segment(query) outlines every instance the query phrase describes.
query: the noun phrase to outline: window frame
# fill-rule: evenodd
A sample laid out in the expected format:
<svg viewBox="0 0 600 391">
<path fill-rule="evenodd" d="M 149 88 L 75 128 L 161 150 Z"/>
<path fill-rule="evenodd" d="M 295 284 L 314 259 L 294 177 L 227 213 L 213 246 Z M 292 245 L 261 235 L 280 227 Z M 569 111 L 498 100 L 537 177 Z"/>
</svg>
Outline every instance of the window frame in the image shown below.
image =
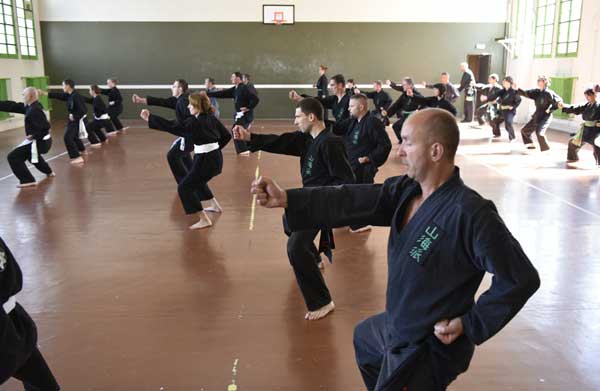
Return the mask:
<svg viewBox="0 0 600 391">
<path fill-rule="evenodd" d="M 577 19 L 569 19 L 565 22 L 567 25 L 567 42 L 560 42 L 561 24 L 562 15 L 563 3 L 570 2 L 569 14 L 570 12 L 569 18 L 573 18 L 573 0 L 559 0 L 559 13 L 557 21 L 557 35 L 555 47 L 555 56 L 563 58 L 577 57 L 579 52 L 581 32 L 581 24 L 583 9 L 583 0 L 581 0 L 581 6 L 579 15 Z M 576 41 L 569 41 L 568 39 L 570 34 L 572 22 L 579 22 L 578 36 Z M 558 53 L 558 46 L 562 43 L 567 44 L 567 52 L 563 54 Z M 574 52 L 568 52 L 569 43 L 577 43 L 577 50 Z"/>
<path fill-rule="evenodd" d="M 539 59 L 548 58 L 552 58 L 554 54 L 555 44 L 557 14 L 556 9 L 557 5 L 562 1 L 558 0 L 546 0 L 546 4 L 540 7 L 540 0 L 537 0 L 536 3 L 535 13 L 534 36 L 534 44 L 533 57 Z M 537 42 L 538 34 L 538 27 L 543 27 L 543 36 L 545 37 L 547 29 L 550 27 L 552 28 L 552 41 L 548 44 L 547 44 L 542 41 L 542 54 L 536 54 L 536 50 L 538 46 Z M 548 1 L 552 1 L 555 3 L 549 5 L 554 5 L 555 9 L 552 23 L 548 24 L 538 25 L 539 13 L 540 8 L 544 6 L 544 24 L 546 20 L 549 4 L 547 4 Z M 543 54 L 543 46 L 550 45 L 550 54 Z"/>
<path fill-rule="evenodd" d="M 31 10 L 29 10 L 24 7 L 23 8 L 19 7 L 17 3 L 18 0 L 10 0 L 14 2 L 14 10 L 17 11 L 20 9 L 22 9 L 24 13 L 24 17 L 22 19 L 24 20 L 25 26 L 21 26 L 19 22 L 18 12 L 14 14 L 16 14 L 16 21 L 17 19 L 16 27 L 19 32 L 16 36 L 18 36 L 18 43 L 20 55 L 21 59 L 28 60 L 37 60 L 38 58 L 39 50 L 36 35 L 35 17 L 34 10 L 34 0 L 29 0 L 31 4 Z M 35 55 L 24 54 L 24 51 L 21 46 L 21 40 L 20 27 L 24 28 L 26 32 L 25 38 L 27 42 L 27 50 L 28 54 L 31 47 L 29 44 L 29 36 L 27 32 L 28 28 L 26 24 L 28 19 L 27 18 L 27 12 L 31 12 L 31 17 L 32 25 L 31 29 L 33 36 Z M 23 3 L 28 0 L 21 0 Z"/>
<path fill-rule="evenodd" d="M 1 0 L 5 2 L 0 2 L 0 7 L 2 7 L 0 14 L 3 18 L 7 15 L 5 15 L 3 9 L 6 5 L 10 6 L 12 14 L 12 23 L 14 40 L 15 52 L 16 53 L 12 54 L 8 53 L 8 47 L 13 45 L 9 43 L 1 44 L 7 47 L 7 53 L 5 54 L 0 53 L 0 59 L 19 59 L 19 48 L 16 19 L 15 10 L 13 2 L 14 0 Z M 4 20 L 3 20 L 0 26 L 2 26 L 5 37 L 7 37 L 6 32 L 7 32 L 6 28 L 10 25 L 4 23 Z M 10 4 L 4 4 L 6 1 Z"/>
</svg>

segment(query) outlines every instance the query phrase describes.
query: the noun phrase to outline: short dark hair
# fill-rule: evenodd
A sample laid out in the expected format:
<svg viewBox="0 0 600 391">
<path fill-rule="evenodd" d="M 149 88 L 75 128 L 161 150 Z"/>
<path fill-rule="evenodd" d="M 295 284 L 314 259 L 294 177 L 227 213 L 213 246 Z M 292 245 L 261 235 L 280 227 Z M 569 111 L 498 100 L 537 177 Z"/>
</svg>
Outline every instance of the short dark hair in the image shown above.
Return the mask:
<svg viewBox="0 0 600 391">
<path fill-rule="evenodd" d="M 494 73 L 490 75 L 489 78 L 491 78 L 497 81 L 499 80 L 499 78 L 498 74 Z"/>
<path fill-rule="evenodd" d="M 313 114 L 319 121 L 323 121 L 324 117 L 324 108 L 322 104 L 317 99 L 313 98 L 304 98 L 298 103 L 297 107 L 306 115 Z"/>
<path fill-rule="evenodd" d="M 445 85 L 441 83 L 438 83 L 433 85 L 433 88 L 438 89 L 439 92 L 441 97 L 445 97 L 446 91 L 446 87 Z"/>
<path fill-rule="evenodd" d="M 118 79 L 115 77 L 111 77 L 107 79 L 109 80 L 115 84 L 119 83 L 118 82 Z"/>
<path fill-rule="evenodd" d="M 343 75 L 341 74 L 337 74 L 333 76 L 329 79 L 334 81 L 336 85 L 343 84 L 345 85 L 345 79 Z"/>
<path fill-rule="evenodd" d="M 402 80 L 411 86 L 414 86 L 414 82 L 412 78 L 410 77 L 404 77 Z"/>
<path fill-rule="evenodd" d="M 237 72 L 233 72 L 233 73 L 235 76 L 240 78 L 240 80 L 243 76 L 243 74 L 239 71 L 235 71 Z"/>
<path fill-rule="evenodd" d="M 97 86 L 99 85 L 92 85 L 91 84 L 90 89 L 95 92 L 93 93 L 100 94 L 101 92 L 101 91 L 99 87 Z"/>
<path fill-rule="evenodd" d="M 348 79 L 347 82 L 350 83 L 354 83 L 354 79 Z"/>
<path fill-rule="evenodd" d="M 595 88 L 587 88 L 584 92 L 585 95 L 591 96 L 596 94 L 596 92 Z"/>
<path fill-rule="evenodd" d="M 514 84 L 514 80 L 511 76 L 507 76 L 505 77 L 504 77 L 503 81 L 506 81 L 510 83 L 511 85 Z"/>
<path fill-rule="evenodd" d="M 375 79 L 374 84 L 382 86 L 383 84 L 384 83 L 380 80 L 376 80 Z"/>
<path fill-rule="evenodd" d="M 188 91 L 189 86 L 187 81 L 184 79 L 176 79 L 176 81 L 182 89 L 182 90 L 184 93 Z"/>
<path fill-rule="evenodd" d="M 445 75 L 446 76 L 450 76 L 448 72 L 442 72 L 441 75 L 444 76 Z"/>
<path fill-rule="evenodd" d="M 215 79 L 211 77 L 205 79 L 207 80 L 207 81 L 212 84 L 215 84 Z"/>
<path fill-rule="evenodd" d="M 245 73 L 241 75 L 247 79 L 247 80 L 251 80 L 251 75 L 247 73 Z"/>
<path fill-rule="evenodd" d="M 75 82 L 71 79 L 65 79 L 61 82 L 63 83 L 68 86 L 70 86 L 73 90 L 75 87 Z"/>
</svg>

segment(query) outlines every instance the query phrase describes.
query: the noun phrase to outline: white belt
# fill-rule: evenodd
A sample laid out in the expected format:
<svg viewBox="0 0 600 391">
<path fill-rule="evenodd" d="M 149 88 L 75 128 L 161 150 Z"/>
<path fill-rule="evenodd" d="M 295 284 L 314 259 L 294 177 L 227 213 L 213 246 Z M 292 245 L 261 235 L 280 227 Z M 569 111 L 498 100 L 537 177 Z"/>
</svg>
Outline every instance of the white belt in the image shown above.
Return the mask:
<svg viewBox="0 0 600 391">
<path fill-rule="evenodd" d="M 219 149 L 219 144 L 220 143 L 216 142 L 214 143 L 199 145 L 194 145 L 194 152 L 195 154 L 199 154 L 208 153 L 213 151 Z"/>
<path fill-rule="evenodd" d="M 79 138 L 82 139 L 87 138 L 88 136 L 88 135 L 85 124 L 85 117 L 86 119 L 87 115 L 85 115 L 80 119 L 79 124 Z"/>
<path fill-rule="evenodd" d="M 236 120 L 240 119 L 241 118 L 245 115 L 245 112 L 239 111 L 241 112 L 236 112 L 235 119 Z"/>
<path fill-rule="evenodd" d="M 110 116 L 106 113 L 104 114 L 99 117 L 94 116 L 95 120 L 110 120 Z"/>
<path fill-rule="evenodd" d="M 10 314 L 14 309 L 16 305 L 16 295 L 12 296 L 2 305 L 2 306 L 6 314 Z"/>
<path fill-rule="evenodd" d="M 39 155 L 37 147 L 37 141 L 34 139 L 31 140 L 27 139 L 17 146 L 20 147 L 27 145 L 31 145 L 31 158 L 30 162 L 35 164 L 39 162 Z M 44 135 L 43 140 L 46 141 L 51 139 L 51 135 L 49 134 L 45 136 Z"/>
</svg>

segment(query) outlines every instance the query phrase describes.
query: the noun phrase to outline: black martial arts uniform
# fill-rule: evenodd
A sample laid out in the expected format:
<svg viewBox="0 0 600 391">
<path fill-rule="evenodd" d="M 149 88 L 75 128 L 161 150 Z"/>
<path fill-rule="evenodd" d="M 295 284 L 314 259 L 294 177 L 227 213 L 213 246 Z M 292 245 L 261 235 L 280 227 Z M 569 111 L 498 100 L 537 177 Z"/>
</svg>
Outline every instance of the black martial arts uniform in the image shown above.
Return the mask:
<svg viewBox="0 0 600 391">
<path fill-rule="evenodd" d="M 426 199 L 407 224 L 402 226 L 410 201 L 421 194 L 420 184 L 405 176 L 389 178 L 383 185 L 360 185 L 288 190 L 286 216 L 291 229 L 298 230 L 345 226 L 349 224 L 373 225 L 390 227 L 388 246 L 388 277 L 385 312 L 361 322 L 355 329 L 354 342 L 357 362 L 368 390 L 387 391 L 411 390 L 426 391 L 443 391 L 461 373 L 467 370 L 476 345 L 483 343 L 502 329 L 517 313 L 540 285 L 538 273 L 501 219 L 493 203 L 485 199 L 464 184 L 457 168 L 451 178 Z M 434 335 L 434 326 L 438 321 L 461 317 L 464 333 L 450 345 L 444 345 Z M 486 271 L 494 275 L 491 287 L 474 302 L 474 298 Z"/>
<path fill-rule="evenodd" d="M 93 105 L 93 112 L 94 118 L 92 121 L 88 121 L 86 125 L 86 129 L 88 133 L 88 139 L 91 144 L 97 144 L 106 141 L 106 136 L 102 131 L 103 127 L 107 133 L 114 132 L 115 130 L 111 121 L 102 97 L 99 95 L 93 98 L 89 97 L 84 98 L 85 102 Z"/>
<path fill-rule="evenodd" d="M 518 94 L 534 100 L 536 109 L 531 119 L 521 130 L 524 145 L 533 146 L 533 142 L 531 135 L 535 132 L 539 143 L 541 151 L 546 151 L 550 149 L 545 134 L 553 118 L 552 112 L 558 109 L 558 105 L 563 99 L 550 89 L 541 90 L 537 89 L 526 90 L 518 89 Z"/>
<path fill-rule="evenodd" d="M 458 115 L 457 114 L 457 110 L 455 106 L 451 103 L 445 99 L 439 97 L 433 96 L 426 97 L 420 96 L 421 97 L 415 95 L 411 98 L 419 105 L 425 107 L 434 108 L 438 108 L 446 110 L 454 116 Z"/>
<path fill-rule="evenodd" d="M 35 183 L 35 179 L 27 167 L 25 162 L 29 161 L 41 172 L 47 175 L 51 174 L 52 170 L 42 156 L 50 150 L 52 142 L 49 132 L 50 126 L 42 105 L 37 101 L 29 105 L 18 103 L 11 101 L 0 101 L 0 111 L 17 113 L 26 115 L 24 119 L 26 136 L 31 138 L 31 140 L 27 139 L 8 154 L 7 159 L 13 172 L 21 184 Z"/>
<path fill-rule="evenodd" d="M 348 160 L 343 141 L 340 137 L 334 135 L 329 129 L 324 129 L 315 139 L 308 133 L 304 133 L 299 131 L 275 135 L 252 134 L 249 146 L 251 151 L 262 150 L 268 152 L 300 157 L 300 167 L 303 187 L 337 185 L 347 183 L 354 183 L 355 179 L 351 166 Z M 287 244 L 288 257 L 295 274 L 297 281 L 309 311 L 314 311 L 330 303 L 332 299 L 318 266 L 321 260 L 319 251 L 313 241 L 321 229 L 321 242 L 330 240 L 331 230 L 325 226 L 311 229 L 290 231 L 284 218 L 284 229 L 289 238 Z"/>
<path fill-rule="evenodd" d="M 500 124 L 505 121 L 505 127 L 509 135 L 510 140 L 516 139 L 513 123 L 517 108 L 521 104 L 521 99 L 516 90 L 512 88 L 506 89 L 503 88 L 496 92 L 488 95 L 488 101 L 497 101 L 499 108 L 499 115 L 491 121 L 490 126 L 491 124 L 494 136 L 500 136 Z"/>
<path fill-rule="evenodd" d="M 461 78 L 460 85 L 458 89 L 459 94 L 460 93 L 465 90 L 464 107 L 464 118 L 462 122 L 472 122 L 475 108 L 475 97 L 476 91 L 474 87 L 475 79 L 473 72 L 470 69 L 466 69 Z"/>
<path fill-rule="evenodd" d="M 101 89 L 101 94 L 108 96 L 108 103 L 109 103 L 107 111 L 111 121 L 116 131 L 120 131 L 124 128 L 118 117 L 122 114 L 123 110 L 123 100 L 120 92 L 117 86 L 109 89 Z M 106 131 L 110 132 L 109 130 Z"/>
<path fill-rule="evenodd" d="M 401 142 L 402 144 L 401 131 L 403 124 L 407 118 L 421 107 L 418 103 L 405 93 L 403 86 L 395 83 L 391 81 L 390 87 L 393 89 L 402 93 L 398 99 L 386 110 L 389 118 L 396 115 L 398 119 L 392 126 L 394 132 L 400 144 Z M 413 89 L 414 96 L 423 98 L 423 95 L 415 89 Z"/>
<path fill-rule="evenodd" d="M 241 83 L 228 89 L 213 91 L 207 91 L 207 96 L 222 99 L 233 99 L 235 111 L 234 116 L 234 126 L 240 125 L 246 129 L 249 129 L 254 119 L 254 110 L 260 101 L 257 95 L 252 93 L 251 88 L 250 90 L 246 84 Z M 242 140 L 234 140 L 234 145 L 237 153 L 239 154 L 248 151 L 248 145 Z M 240 110 L 244 107 L 250 110 L 244 113 Z"/>
<path fill-rule="evenodd" d="M 389 120 L 381 114 L 381 110 L 387 110 L 392 103 L 392 99 L 386 91 L 382 90 L 380 92 L 374 91 L 364 93 L 369 99 L 373 100 L 373 105 L 374 103 L 375 108 L 372 112 L 375 116 L 377 118 L 384 123 L 385 126 L 389 125 Z"/>
<path fill-rule="evenodd" d="M 35 324 L 24 308 L 17 303 L 15 297 L 22 289 L 23 280 L 21 271 L 16 261 L 4 242 L 0 237 L 0 386 L 12 377 L 22 381 L 26 391 L 58 391 L 60 388 L 48 366 L 37 347 L 37 329 Z"/>
<path fill-rule="evenodd" d="M 148 123 L 150 128 L 168 132 L 184 139 L 192 144 L 194 148 L 194 155 L 193 164 L 184 178 L 178 182 L 178 192 L 186 214 L 194 214 L 203 210 L 201 201 L 213 200 L 214 196 L 207 184 L 210 180 L 221 173 L 223 165 L 223 159 L 221 151 L 231 139 L 231 134 L 213 114 L 199 114 L 201 115 L 188 117 L 183 123 L 176 121 L 171 121 L 155 115 L 150 115 Z"/>
<path fill-rule="evenodd" d="M 349 118 L 350 117 L 349 108 L 349 104 L 351 95 L 346 92 L 340 99 L 337 95 L 330 95 L 324 98 L 318 97 L 313 97 L 321 102 L 324 108 L 326 113 L 329 109 L 331 110 L 336 122 L 339 122 Z M 311 96 L 304 94 L 300 95 L 304 98 L 311 98 Z M 326 121 L 329 126 L 334 121 Z"/>
<path fill-rule="evenodd" d="M 349 161 L 354 173 L 356 179 L 356 183 L 363 184 L 374 183 L 374 179 L 379 167 L 385 163 L 391 150 L 391 142 L 385 130 L 383 123 L 376 118 L 374 114 L 368 112 L 360 121 L 356 118 L 352 117 L 348 119 L 337 123 L 333 125 L 333 133 L 343 138 Z M 364 164 L 359 163 L 359 157 L 368 157 L 371 162 Z"/>
<path fill-rule="evenodd" d="M 48 98 L 64 101 L 66 102 L 69 115 L 67 126 L 65 127 L 64 142 L 70 158 L 73 159 L 80 157 L 81 152 L 85 151 L 85 147 L 79 136 L 80 127 L 80 123 L 87 114 L 87 107 L 83 98 L 76 90 L 71 93 L 57 92 L 52 92 L 48 93 Z"/>
<path fill-rule="evenodd" d="M 478 107 L 475 115 L 479 125 L 483 125 L 488 122 L 491 126 L 492 121 L 496 118 L 498 113 L 498 109 L 497 104 L 493 101 L 488 98 L 492 95 L 496 94 L 503 89 L 499 84 L 489 85 L 490 84 L 479 87 L 475 86 L 475 89 L 480 92 L 480 96 L 485 96 L 489 99 L 485 103 Z"/>
<path fill-rule="evenodd" d="M 327 97 L 329 95 L 328 86 L 328 79 L 326 75 L 321 75 L 318 80 L 316 84 L 317 92 L 317 96 L 323 98 Z"/>
<path fill-rule="evenodd" d="M 190 154 L 193 149 L 193 143 L 186 141 L 184 137 L 179 137 L 172 144 L 167 155 L 168 163 L 175 179 L 178 184 L 188 173 L 192 166 L 193 161 Z M 158 98 L 149 96 L 146 98 L 148 106 L 156 106 L 169 108 L 175 110 L 176 117 L 175 122 L 184 123 L 187 118 L 191 116 L 188 108 L 189 102 L 189 94 L 183 94 L 178 97 Z"/>
<path fill-rule="evenodd" d="M 444 98 L 446 100 L 454 105 L 460 95 L 459 91 L 458 90 L 453 84 L 449 83 L 444 85 L 446 89 L 446 92 Z M 427 84 L 425 87 L 429 89 L 433 89 L 436 85 L 440 84 L 444 84 L 443 83 L 437 83 L 435 84 Z"/>
<path fill-rule="evenodd" d="M 578 153 L 584 143 L 589 143 L 593 148 L 596 165 L 600 166 L 600 127 L 597 126 L 600 121 L 600 103 L 596 102 L 592 103 L 587 102 L 587 103 L 575 106 L 563 107 L 562 111 L 565 113 L 581 115 L 584 122 L 582 125 L 581 136 L 579 140 L 575 137 L 569 140 L 567 160 L 570 161 L 579 161 Z"/>
</svg>

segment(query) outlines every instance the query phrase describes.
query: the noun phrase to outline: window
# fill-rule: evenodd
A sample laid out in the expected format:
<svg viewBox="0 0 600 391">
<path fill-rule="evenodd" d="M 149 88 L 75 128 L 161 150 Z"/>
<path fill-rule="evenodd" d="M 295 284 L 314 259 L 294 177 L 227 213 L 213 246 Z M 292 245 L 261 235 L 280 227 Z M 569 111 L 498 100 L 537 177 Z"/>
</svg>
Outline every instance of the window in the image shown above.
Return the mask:
<svg viewBox="0 0 600 391">
<path fill-rule="evenodd" d="M 35 24 L 33 13 L 33 7 L 32 0 L 16 0 L 16 7 L 19 42 L 21 57 L 25 59 L 37 59 L 37 51 L 34 26 Z"/>
<path fill-rule="evenodd" d="M 551 57 L 553 48 L 554 28 L 556 9 L 556 0 L 538 0 L 536 12 L 535 39 L 534 57 Z"/>
<path fill-rule="evenodd" d="M 18 58 L 17 49 L 14 18 L 12 4 L 12 0 L 0 0 L 0 58 Z"/>
<path fill-rule="evenodd" d="M 578 52 L 578 46 L 580 27 L 582 8 L 582 0 L 561 0 L 560 7 L 558 30 L 558 36 L 556 50 L 556 55 L 562 57 L 576 56 Z"/>
</svg>

